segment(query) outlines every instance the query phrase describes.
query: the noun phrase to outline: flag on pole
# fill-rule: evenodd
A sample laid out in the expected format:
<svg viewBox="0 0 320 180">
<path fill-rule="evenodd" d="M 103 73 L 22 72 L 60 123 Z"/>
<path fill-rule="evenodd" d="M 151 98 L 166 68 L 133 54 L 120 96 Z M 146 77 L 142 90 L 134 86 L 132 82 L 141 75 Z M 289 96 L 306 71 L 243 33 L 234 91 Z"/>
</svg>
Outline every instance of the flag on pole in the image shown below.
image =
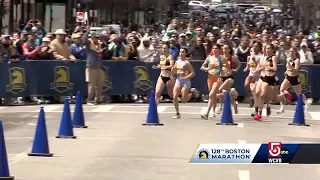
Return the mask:
<svg viewBox="0 0 320 180">
<path fill-rule="evenodd" d="M 90 25 L 89 22 L 88 13 L 86 11 L 84 14 L 84 24 L 86 25 Z"/>
</svg>

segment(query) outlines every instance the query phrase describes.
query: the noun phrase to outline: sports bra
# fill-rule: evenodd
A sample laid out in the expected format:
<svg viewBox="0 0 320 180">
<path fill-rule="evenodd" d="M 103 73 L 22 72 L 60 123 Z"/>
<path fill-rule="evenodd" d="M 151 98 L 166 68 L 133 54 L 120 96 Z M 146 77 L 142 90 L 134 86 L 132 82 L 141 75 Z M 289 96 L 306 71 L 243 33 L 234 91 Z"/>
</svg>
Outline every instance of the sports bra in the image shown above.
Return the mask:
<svg viewBox="0 0 320 180">
<path fill-rule="evenodd" d="M 170 66 L 170 61 L 168 57 L 170 56 L 166 57 L 163 55 L 161 55 L 160 58 L 160 65 L 163 66 Z M 160 68 L 163 70 L 171 70 L 168 68 Z"/>
<path fill-rule="evenodd" d="M 222 62 L 221 61 L 221 57 L 217 58 L 213 56 L 212 56 L 209 58 L 208 67 L 213 67 L 207 72 L 210 74 L 215 75 L 219 75 L 219 74 L 221 71 L 221 66 Z"/>
</svg>

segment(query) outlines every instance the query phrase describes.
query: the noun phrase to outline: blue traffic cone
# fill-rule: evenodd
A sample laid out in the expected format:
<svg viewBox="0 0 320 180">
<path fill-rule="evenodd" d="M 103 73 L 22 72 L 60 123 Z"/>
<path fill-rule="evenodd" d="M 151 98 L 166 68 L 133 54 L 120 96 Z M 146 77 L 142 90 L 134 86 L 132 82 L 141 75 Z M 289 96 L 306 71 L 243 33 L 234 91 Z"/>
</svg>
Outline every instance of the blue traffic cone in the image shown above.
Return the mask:
<svg viewBox="0 0 320 180">
<path fill-rule="evenodd" d="M 86 128 L 89 127 L 85 125 L 84 112 L 83 114 L 82 98 L 80 92 L 81 91 L 78 91 L 76 99 L 76 103 L 75 108 L 73 119 L 73 127 L 76 128 Z"/>
<path fill-rule="evenodd" d="M 295 112 L 294 116 L 293 121 L 292 123 L 289 123 L 289 125 L 302 126 L 310 126 L 305 123 L 304 107 L 303 96 L 301 93 L 298 98 L 298 102 L 297 103 Z"/>
<path fill-rule="evenodd" d="M 146 123 L 145 123 L 141 125 L 150 126 L 162 126 L 164 125 L 159 122 L 159 117 L 158 115 L 156 102 L 155 97 L 155 92 L 152 90 L 150 93 L 149 101 L 149 105 L 147 118 Z"/>
<path fill-rule="evenodd" d="M 236 125 L 238 124 L 234 123 L 232 113 L 230 101 L 230 96 L 228 92 L 225 92 L 224 95 L 224 105 L 223 112 L 221 118 L 221 122 L 219 123 L 215 123 L 218 125 Z"/>
<path fill-rule="evenodd" d="M 64 103 L 64 107 L 62 116 L 60 126 L 58 137 L 57 135 L 56 138 L 64 138 L 75 139 L 76 137 L 75 135 L 74 137 L 73 126 L 72 128 L 71 114 L 70 109 L 69 100 L 66 96 Z"/>
<path fill-rule="evenodd" d="M 41 107 L 40 110 L 38 118 L 37 127 L 36 126 L 35 136 L 31 153 L 27 154 L 30 156 L 37 156 L 48 157 L 52 157 L 53 155 L 53 154 L 49 152 L 49 148 L 47 132 L 46 125 L 45 115 L 43 107 Z"/>
<path fill-rule="evenodd" d="M 12 180 L 15 178 L 12 176 L 10 176 L 8 162 L 6 148 L 4 136 L 2 121 L 0 121 L 0 179 L 5 180 Z"/>
</svg>

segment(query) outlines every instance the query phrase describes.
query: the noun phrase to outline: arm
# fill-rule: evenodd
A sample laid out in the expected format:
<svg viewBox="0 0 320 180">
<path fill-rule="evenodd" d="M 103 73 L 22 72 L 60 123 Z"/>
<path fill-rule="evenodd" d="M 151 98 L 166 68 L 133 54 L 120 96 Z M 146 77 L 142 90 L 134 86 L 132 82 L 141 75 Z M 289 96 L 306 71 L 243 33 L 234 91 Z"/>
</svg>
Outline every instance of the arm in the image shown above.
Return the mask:
<svg viewBox="0 0 320 180">
<path fill-rule="evenodd" d="M 151 57 L 151 53 L 146 54 L 148 55 L 142 56 L 139 58 L 142 60 L 144 60 L 150 57 Z M 138 51 L 138 53 L 139 53 L 139 52 Z"/>
<path fill-rule="evenodd" d="M 70 49 L 71 53 L 76 56 L 78 56 L 78 54 L 82 51 L 78 49 L 77 48 L 74 44 L 73 44 L 71 44 Z"/>
<path fill-rule="evenodd" d="M 237 64 L 237 65 L 236 69 L 233 69 L 234 72 L 238 72 L 238 71 L 241 67 L 241 63 L 238 58 L 237 56 L 233 56 L 232 59 L 233 62 Z"/>
<path fill-rule="evenodd" d="M 72 60 L 76 60 L 75 56 L 71 54 L 71 51 L 70 54 L 69 59 Z"/>
<path fill-rule="evenodd" d="M 130 49 L 126 44 L 124 52 L 124 57 L 119 57 L 118 60 L 128 60 L 128 56 L 130 51 Z"/>
<path fill-rule="evenodd" d="M 250 56 L 248 56 L 247 59 L 247 61 L 245 69 L 242 71 L 247 72 L 249 70 L 249 66 Z"/>
<path fill-rule="evenodd" d="M 30 58 L 34 57 L 37 53 L 38 53 L 39 49 L 38 47 L 32 51 L 30 53 L 28 47 L 28 46 L 25 42 L 22 47 L 23 53 L 25 57 Z"/>
<path fill-rule="evenodd" d="M 208 63 L 209 59 L 208 61 L 208 58 L 206 58 L 200 69 L 206 72 L 209 70 Z"/>
<path fill-rule="evenodd" d="M 300 60 L 297 58 L 295 61 L 295 65 L 296 63 L 294 70 L 297 72 L 299 72 L 300 66 Z"/>
<path fill-rule="evenodd" d="M 261 62 L 259 62 L 257 66 L 256 71 L 259 72 L 263 70 L 264 68 L 261 64 Z"/>
<path fill-rule="evenodd" d="M 171 68 L 172 73 L 174 73 L 175 74 L 177 70 L 176 67 L 176 63 L 174 63 L 172 70 Z"/>
<path fill-rule="evenodd" d="M 185 79 L 189 79 L 195 76 L 195 72 L 193 67 L 189 61 L 188 61 L 186 65 L 189 71 L 190 72 L 188 76 L 185 77 Z"/>
<path fill-rule="evenodd" d="M 86 32 L 82 37 L 82 39 L 87 48 L 90 48 L 89 33 L 90 32 Z"/>
</svg>

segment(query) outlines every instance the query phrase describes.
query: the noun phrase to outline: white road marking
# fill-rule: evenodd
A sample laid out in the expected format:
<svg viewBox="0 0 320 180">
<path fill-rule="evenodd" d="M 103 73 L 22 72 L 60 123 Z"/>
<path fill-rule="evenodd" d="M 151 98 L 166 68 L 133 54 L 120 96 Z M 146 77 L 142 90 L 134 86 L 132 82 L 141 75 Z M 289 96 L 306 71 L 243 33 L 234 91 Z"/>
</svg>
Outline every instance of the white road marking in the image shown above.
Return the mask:
<svg viewBox="0 0 320 180">
<path fill-rule="evenodd" d="M 313 120 L 320 120 L 320 112 L 309 112 L 310 115 Z"/>
<path fill-rule="evenodd" d="M 246 144 L 246 141 L 244 140 L 238 140 L 238 144 Z"/>
<path fill-rule="evenodd" d="M 107 105 L 105 106 L 101 106 L 91 111 L 94 112 L 108 112 L 114 108 L 114 106 Z"/>
<path fill-rule="evenodd" d="M 250 172 L 247 170 L 240 170 L 238 171 L 239 179 L 240 180 L 250 180 Z"/>
<path fill-rule="evenodd" d="M 44 117 L 47 119 L 53 118 L 54 117 L 46 116 Z M 38 118 L 38 116 L 31 116 L 34 118 Z"/>
<path fill-rule="evenodd" d="M 146 111 L 111 111 L 106 112 L 104 111 L 97 111 L 96 109 L 96 112 L 104 113 L 113 113 L 130 114 L 145 114 L 148 112 Z M 292 116 L 268 116 L 269 119 L 291 119 L 293 118 L 293 114 Z M 180 112 L 180 114 L 198 115 L 202 115 L 201 112 Z M 232 115 L 236 117 L 243 116 L 250 118 L 251 116 L 251 114 L 234 114 Z M 18 112 L 1 112 L 1 114 L 12 113 L 22 113 L 33 112 L 31 111 L 20 111 Z M 173 111 L 171 112 L 161 112 L 161 114 L 175 114 L 175 112 Z M 61 113 L 64 111 L 52 111 L 49 113 Z M 84 110 L 85 113 L 91 113 L 94 111 L 90 111 Z M 207 108 L 202 107 L 203 109 L 200 111 Z M 313 120 L 311 119 L 307 119 L 306 117 L 306 120 Z M 71 111 L 72 114 L 75 111 Z"/>
<path fill-rule="evenodd" d="M 0 107 L 0 111 L 2 109 L 8 108 L 6 107 Z"/>
<path fill-rule="evenodd" d="M 9 164 L 12 165 L 19 162 L 20 161 L 26 158 L 27 156 L 28 158 L 27 154 L 30 153 L 31 149 L 30 147 L 29 149 L 28 149 L 25 151 L 19 154 L 18 154 L 11 158 L 9 158 Z"/>
<path fill-rule="evenodd" d="M 5 124 L 10 124 L 17 125 L 25 123 L 23 122 L 5 122 Z"/>
<path fill-rule="evenodd" d="M 59 107 L 64 107 L 60 105 L 51 105 L 49 106 L 45 106 L 44 109 L 45 112 L 51 112 L 55 110 L 61 108 Z"/>
<path fill-rule="evenodd" d="M 82 138 L 79 137 L 78 139 L 83 140 L 134 140 L 134 138 L 121 138 L 113 137 L 115 138 L 108 137 L 94 138 L 84 138 L 80 137 Z"/>
<path fill-rule="evenodd" d="M 28 139 L 32 139 L 35 137 L 7 137 L 4 139 L 9 140 L 21 140 Z"/>
<path fill-rule="evenodd" d="M 27 123 L 27 125 L 32 126 L 36 126 L 38 124 L 34 123 Z"/>
<path fill-rule="evenodd" d="M 244 128 L 244 124 L 245 123 L 241 122 L 239 123 L 238 123 L 237 127 L 242 128 Z"/>
<path fill-rule="evenodd" d="M 23 118 L 31 117 L 30 116 L 30 115 L 23 114 L 17 117 L 24 119 Z"/>
<path fill-rule="evenodd" d="M 158 113 L 163 113 L 167 108 L 167 106 L 158 106 L 157 109 Z"/>
<path fill-rule="evenodd" d="M 122 137 L 79 137 L 76 139 L 87 140 L 134 140 L 134 138 Z M 19 140 L 34 139 L 34 137 L 9 137 L 4 139 L 8 140 Z M 48 137 L 48 139 L 57 139 L 54 137 Z"/>
</svg>

